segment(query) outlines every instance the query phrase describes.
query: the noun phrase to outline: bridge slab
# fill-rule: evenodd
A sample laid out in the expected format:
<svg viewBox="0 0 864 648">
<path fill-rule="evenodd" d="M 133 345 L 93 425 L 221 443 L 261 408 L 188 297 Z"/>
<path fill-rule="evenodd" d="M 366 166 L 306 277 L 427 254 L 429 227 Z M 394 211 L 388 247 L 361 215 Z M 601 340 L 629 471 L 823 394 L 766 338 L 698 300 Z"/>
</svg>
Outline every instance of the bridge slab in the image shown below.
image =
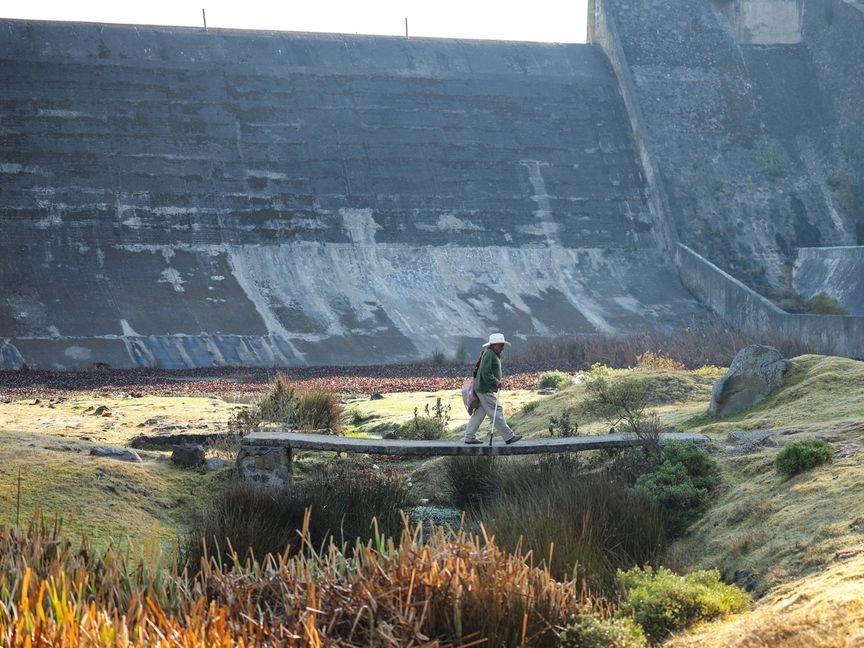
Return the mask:
<svg viewBox="0 0 864 648">
<path fill-rule="evenodd" d="M 575 452 L 590 450 L 624 448 L 641 445 L 645 442 L 632 434 L 616 434 L 524 439 L 510 446 L 497 439 L 491 444 L 468 445 L 460 440 L 421 441 L 373 439 L 317 434 L 266 431 L 254 433 L 243 437 L 237 463 L 241 476 L 248 481 L 281 486 L 291 483 L 292 450 L 332 451 L 336 452 L 423 457 L 444 456 L 505 456 Z M 706 443 L 710 440 L 703 434 L 680 433 L 660 434 L 661 445 L 670 441 Z"/>
</svg>

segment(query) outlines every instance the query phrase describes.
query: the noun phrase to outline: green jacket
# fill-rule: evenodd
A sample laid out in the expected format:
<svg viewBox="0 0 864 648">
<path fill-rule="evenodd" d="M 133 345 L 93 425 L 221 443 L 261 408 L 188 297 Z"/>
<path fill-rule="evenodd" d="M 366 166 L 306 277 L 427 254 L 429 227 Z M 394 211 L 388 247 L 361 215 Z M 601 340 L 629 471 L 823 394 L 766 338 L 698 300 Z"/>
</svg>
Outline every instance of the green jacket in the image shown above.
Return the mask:
<svg viewBox="0 0 864 648">
<path fill-rule="evenodd" d="M 475 391 L 478 393 L 494 393 L 498 391 L 500 383 L 502 379 L 502 372 L 501 361 L 499 355 L 490 349 L 486 349 L 483 353 L 477 373 L 475 384 Z"/>
</svg>

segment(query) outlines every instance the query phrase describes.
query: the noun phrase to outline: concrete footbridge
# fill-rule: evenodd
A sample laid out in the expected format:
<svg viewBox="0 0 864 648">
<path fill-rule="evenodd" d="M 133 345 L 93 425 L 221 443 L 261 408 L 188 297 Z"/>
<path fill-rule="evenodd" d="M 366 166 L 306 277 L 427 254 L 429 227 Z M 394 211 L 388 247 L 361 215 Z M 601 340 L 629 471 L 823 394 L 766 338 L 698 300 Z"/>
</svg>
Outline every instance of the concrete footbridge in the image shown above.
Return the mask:
<svg viewBox="0 0 864 648">
<path fill-rule="evenodd" d="M 426 457 L 443 456 L 504 456 L 574 452 L 603 449 L 619 449 L 643 445 L 646 441 L 633 434 L 614 434 L 526 439 L 510 445 L 497 440 L 490 444 L 469 445 L 459 440 L 418 441 L 345 437 L 323 434 L 307 434 L 292 432 L 258 432 L 243 437 L 236 464 L 244 479 L 264 484 L 283 485 L 291 481 L 292 467 L 292 454 L 294 450 L 330 451 L 349 453 Z M 691 433 L 665 433 L 660 435 L 661 445 L 670 441 L 704 443 L 710 441 L 706 435 Z"/>
</svg>

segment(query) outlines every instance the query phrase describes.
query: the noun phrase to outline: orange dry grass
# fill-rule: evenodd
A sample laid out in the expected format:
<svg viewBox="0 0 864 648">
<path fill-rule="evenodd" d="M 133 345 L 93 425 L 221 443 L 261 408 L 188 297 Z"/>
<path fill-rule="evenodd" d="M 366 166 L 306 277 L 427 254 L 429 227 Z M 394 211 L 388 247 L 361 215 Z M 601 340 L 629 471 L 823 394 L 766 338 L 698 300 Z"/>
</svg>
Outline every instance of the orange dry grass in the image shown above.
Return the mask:
<svg viewBox="0 0 864 648">
<path fill-rule="evenodd" d="M 821 573 L 777 588 L 762 600 L 752 612 L 723 621 L 707 624 L 666 644 L 670 648 L 696 648 L 722 646 L 733 648 L 852 648 L 864 645 L 864 554 L 859 554 L 849 560 L 833 565 Z"/>
<path fill-rule="evenodd" d="M 603 601 L 592 599 L 576 581 L 556 582 L 547 571 L 532 567 L 530 555 L 508 554 L 490 538 L 460 534 L 450 539 L 438 529 L 424 542 L 419 528 L 406 528 L 398 541 L 381 538 L 347 555 L 334 546 L 318 553 L 307 543 L 301 555 L 266 556 L 262 562 L 234 557 L 226 565 L 214 556 L 193 576 L 177 567 L 176 555 L 167 561 L 155 544 L 120 551 L 113 547 L 97 554 L 85 546 L 77 550 L 43 525 L 34 525 L 27 531 L 1 530 L 0 540 L 0 646 L 170 646 L 195 647 L 283 645 L 288 646 L 358 646 L 555 645 L 558 631 L 571 615 L 591 607 L 605 617 L 610 611 Z"/>
</svg>

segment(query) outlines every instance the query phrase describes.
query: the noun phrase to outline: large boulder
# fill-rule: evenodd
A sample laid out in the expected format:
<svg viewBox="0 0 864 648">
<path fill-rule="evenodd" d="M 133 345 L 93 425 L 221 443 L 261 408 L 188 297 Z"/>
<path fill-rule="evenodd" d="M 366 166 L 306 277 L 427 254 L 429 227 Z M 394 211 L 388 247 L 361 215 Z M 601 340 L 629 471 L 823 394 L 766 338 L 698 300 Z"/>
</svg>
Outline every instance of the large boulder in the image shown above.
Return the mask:
<svg viewBox="0 0 864 648">
<path fill-rule="evenodd" d="M 750 345 L 738 352 L 726 374 L 714 384 L 709 410 L 711 414 L 721 417 L 733 414 L 750 407 L 763 400 L 781 385 L 789 366 L 788 361 L 782 358 L 779 351 L 773 347 L 762 345 Z"/>
</svg>

